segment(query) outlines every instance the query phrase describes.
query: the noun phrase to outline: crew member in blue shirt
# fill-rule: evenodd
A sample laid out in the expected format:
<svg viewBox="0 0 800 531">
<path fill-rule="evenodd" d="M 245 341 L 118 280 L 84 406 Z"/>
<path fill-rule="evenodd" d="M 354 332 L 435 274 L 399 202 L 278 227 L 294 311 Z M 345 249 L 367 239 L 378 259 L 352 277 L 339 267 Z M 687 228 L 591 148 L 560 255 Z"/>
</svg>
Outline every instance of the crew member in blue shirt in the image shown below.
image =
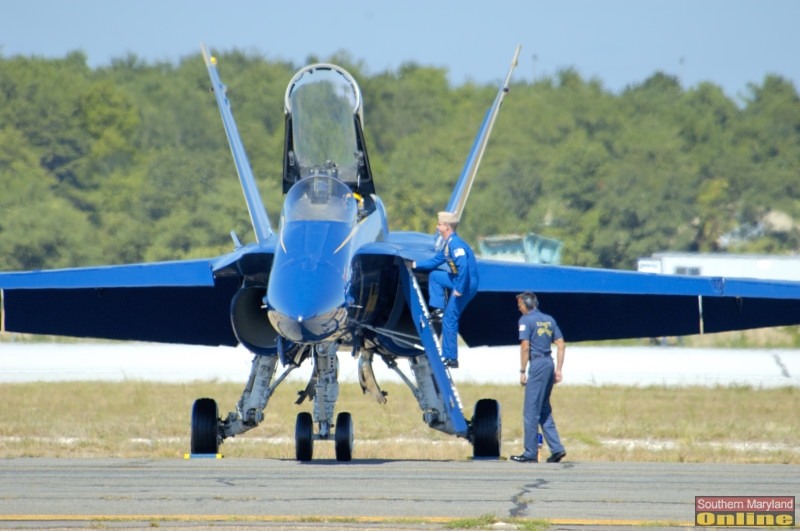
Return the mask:
<svg viewBox="0 0 800 531">
<path fill-rule="evenodd" d="M 565 353 L 565 344 L 562 333 L 553 317 L 538 310 L 538 299 L 534 293 L 528 291 L 517 295 L 518 308 L 522 315 L 519 320 L 520 360 L 520 382 L 525 388 L 523 412 L 524 430 L 524 451 L 521 455 L 511 456 L 512 461 L 523 463 L 538 461 L 538 426 L 542 426 L 542 435 L 552 453 L 546 462 L 559 462 L 567 455 L 560 439 L 552 415 L 550 396 L 554 384 L 562 381 L 562 370 Z M 557 347 L 557 357 L 555 367 L 552 357 L 551 344 Z"/>
<path fill-rule="evenodd" d="M 451 368 L 458 368 L 457 338 L 459 318 L 464 309 L 477 292 L 479 280 L 476 258 L 473 251 L 467 243 L 462 240 L 456 232 L 459 220 L 455 213 L 447 212 L 439 212 L 437 218 L 437 229 L 444 241 L 443 249 L 430 259 L 412 264 L 414 269 L 432 270 L 429 276 L 429 304 L 432 319 L 442 321 L 442 355 L 445 366 Z M 447 270 L 436 269 L 442 264 L 446 264 Z M 450 297 L 446 300 L 445 291 L 450 290 Z"/>
</svg>

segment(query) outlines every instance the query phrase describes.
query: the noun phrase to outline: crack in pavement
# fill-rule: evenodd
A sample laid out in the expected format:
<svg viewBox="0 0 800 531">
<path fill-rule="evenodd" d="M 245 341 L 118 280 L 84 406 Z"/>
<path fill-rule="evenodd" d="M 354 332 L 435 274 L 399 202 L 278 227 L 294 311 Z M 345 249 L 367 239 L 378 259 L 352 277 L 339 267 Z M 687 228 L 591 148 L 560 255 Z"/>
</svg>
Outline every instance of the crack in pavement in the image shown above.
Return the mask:
<svg viewBox="0 0 800 531">
<path fill-rule="evenodd" d="M 509 512 L 509 516 L 515 518 L 524 518 L 528 507 L 533 502 L 526 495 L 530 494 L 533 490 L 540 488 L 548 483 L 546 480 L 540 479 L 535 483 L 524 485 L 518 493 L 513 496 L 511 500 L 513 507 Z"/>
</svg>

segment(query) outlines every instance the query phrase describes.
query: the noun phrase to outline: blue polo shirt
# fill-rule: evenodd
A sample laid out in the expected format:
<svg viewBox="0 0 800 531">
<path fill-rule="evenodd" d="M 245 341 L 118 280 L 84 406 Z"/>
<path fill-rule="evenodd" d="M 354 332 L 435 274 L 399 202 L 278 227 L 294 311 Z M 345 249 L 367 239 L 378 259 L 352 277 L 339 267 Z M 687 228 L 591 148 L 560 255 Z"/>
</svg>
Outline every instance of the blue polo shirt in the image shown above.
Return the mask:
<svg viewBox="0 0 800 531">
<path fill-rule="evenodd" d="M 542 312 L 537 307 L 519 318 L 519 341 L 528 340 L 530 344 L 529 356 L 532 358 L 537 355 L 551 356 L 551 342 L 560 339 L 564 339 L 562 333 L 553 317 Z"/>
</svg>

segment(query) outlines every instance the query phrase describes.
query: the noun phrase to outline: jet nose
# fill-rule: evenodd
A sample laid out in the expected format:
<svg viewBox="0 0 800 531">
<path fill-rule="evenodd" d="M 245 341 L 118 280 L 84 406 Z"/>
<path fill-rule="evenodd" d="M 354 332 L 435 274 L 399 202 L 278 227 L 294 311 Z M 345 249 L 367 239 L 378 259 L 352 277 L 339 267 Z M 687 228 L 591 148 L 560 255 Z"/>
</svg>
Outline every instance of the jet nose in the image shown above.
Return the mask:
<svg viewBox="0 0 800 531">
<path fill-rule="evenodd" d="M 296 343 L 304 343 L 326 341 L 335 339 L 344 332 L 347 314 L 347 310 L 343 307 L 338 307 L 325 312 L 318 312 L 308 318 L 301 313 L 288 314 L 277 310 L 268 310 L 268 317 L 273 326 L 282 336 Z"/>
</svg>

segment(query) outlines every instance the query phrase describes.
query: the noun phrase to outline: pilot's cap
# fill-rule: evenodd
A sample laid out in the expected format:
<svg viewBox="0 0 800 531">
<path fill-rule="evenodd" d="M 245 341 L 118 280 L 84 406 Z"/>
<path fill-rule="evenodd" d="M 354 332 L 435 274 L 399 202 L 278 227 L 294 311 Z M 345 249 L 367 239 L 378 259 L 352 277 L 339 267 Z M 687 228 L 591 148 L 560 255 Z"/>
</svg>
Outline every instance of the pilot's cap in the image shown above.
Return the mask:
<svg viewBox="0 0 800 531">
<path fill-rule="evenodd" d="M 457 215 L 453 213 L 445 211 L 438 212 L 438 223 L 446 223 L 451 224 L 460 222 Z"/>
</svg>

